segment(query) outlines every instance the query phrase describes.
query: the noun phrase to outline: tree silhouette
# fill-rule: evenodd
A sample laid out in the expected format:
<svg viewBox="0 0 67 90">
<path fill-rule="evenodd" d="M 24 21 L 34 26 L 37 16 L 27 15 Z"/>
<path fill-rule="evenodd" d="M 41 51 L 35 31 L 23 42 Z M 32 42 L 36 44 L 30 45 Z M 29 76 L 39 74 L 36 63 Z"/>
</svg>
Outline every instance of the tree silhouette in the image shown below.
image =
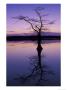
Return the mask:
<svg viewBox="0 0 67 90">
<path fill-rule="evenodd" d="M 29 59 L 31 59 L 31 63 L 32 67 L 30 68 L 30 72 L 24 75 L 19 75 L 19 76 L 14 78 L 14 80 L 19 80 L 17 81 L 21 84 L 19 85 L 23 85 L 27 86 L 25 85 L 30 86 L 28 85 L 32 86 L 36 85 L 34 86 L 39 86 L 48 85 L 45 83 L 50 81 L 50 80 L 48 76 L 51 75 L 49 76 L 54 76 L 55 74 L 53 70 L 52 71 L 50 67 L 47 67 L 49 66 L 44 63 L 43 65 L 42 60 L 44 57 L 45 56 L 41 55 L 42 50 L 39 50 L 38 48 L 37 52 L 37 56 L 33 56 Z"/>
<path fill-rule="evenodd" d="M 51 21 L 47 20 L 44 20 L 43 17 L 50 15 L 48 14 L 44 14 L 43 16 L 42 11 L 45 9 L 41 7 L 37 7 L 35 10 L 36 13 L 38 17 L 38 19 L 31 18 L 27 16 L 21 16 L 11 17 L 14 19 L 23 20 L 28 23 L 29 23 L 31 27 L 37 34 L 37 42 L 38 46 L 37 44 L 37 50 L 38 56 L 37 57 L 39 58 L 35 58 L 36 63 L 32 65 L 34 65 L 34 66 L 30 74 L 26 76 L 21 76 L 18 78 L 16 79 L 20 79 L 23 83 L 29 79 L 29 78 L 34 77 L 37 75 L 39 75 L 39 78 L 36 84 L 37 85 L 41 84 L 42 83 L 38 83 L 43 80 L 43 73 L 48 73 L 49 75 L 49 73 L 53 74 L 53 72 L 49 70 L 47 71 L 42 69 L 47 67 L 43 66 L 45 67 L 42 66 L 41 58 L 41 54 L 43 47 L 42 49 L 41 43 L 41 39 L 42 41 L 41 36 L 41 32 L 45 30 L 47 30 L 49 29 L 45 27 L 45 25 L 54 24 L 55 20 Z"/>
<path fill-rule="evenodd" d="M 24 21 L 28 23 L 28 25 L 29 23 L 31 27 L 37 34 L 38 38 L 37 39 L 38 43 L 38 47 L 36 47 L 42 49 L 41 42 L 41 32 L 49 29 L 45 27 L 47 26 L 44 25 L 49 25 L 50 23 L 50 25 L 55 23 L 55 20 L 51 21 L 42 19 L 45 18 L 43 17 L 50 15 L 48 14 L 42 14 L 42 11 L 45 9 L 42 7 L 37 7 L 34 11 L 36 12 L 38 19 L 31 18 L 27 16 L 22 16 L 24 15 L 12 17 L 14 19 L 16 19 Z"/>
</svg>

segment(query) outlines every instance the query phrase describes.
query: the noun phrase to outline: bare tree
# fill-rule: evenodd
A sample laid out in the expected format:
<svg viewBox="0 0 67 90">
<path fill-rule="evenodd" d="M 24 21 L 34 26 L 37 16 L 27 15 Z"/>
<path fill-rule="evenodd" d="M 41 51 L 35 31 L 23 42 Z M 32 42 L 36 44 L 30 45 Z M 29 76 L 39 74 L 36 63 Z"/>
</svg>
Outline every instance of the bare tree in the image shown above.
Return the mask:
<svg viewBox="0 0 67 90">
<path fill-rule="evenodd" d="M 47 29 L 45 25 L 54 24 L 55 20 L 54 21 L 44 20 L 44 17 L 49 15 L 50 14 L 45 14 L 43 15 L 41 11 L 44 9 L 40 7 L 37 7 L 35 10 L 36 13 L 38 17 L 38 19 L 31 18 L 27 16 L 21 16 L 11 17 L 14 19 L 23 20 L 28 23 L 29 23 L 32 29 L 37 33 L 37 37 L 38 45 L 37 47 L 38 59 L 35 58 L 35 61 L 37 61 L 34 65 L 34 66 L 30 74 L 24 77 L 24 76 L 19 77 L 21 78 L 17 78 L 23 81 L 21 82 L 24 82 L 28 80 L 30 78 L 31 80 L 31 77 L 36 77 L 34 76 L 39 75 L 39 79 L 37 80 L 37 84 L 39 84 L 43 79 L 43 75 L 44 73 L 48 73 L 49 75 L 49 73 L 53 74 L 52 71 L 48 70 L 47 71 L 42 69 L 45 67 L 42 66 L 41 57 L 42 48 L 41 43 L 41 39 L 42 41 L 41 36 L 41 32 L 45 30 L 48 30 L 48 27 Z M 46 67 L 45 68 L 46 70 Z"/>
<path fill-rule="evenodd" d="M 38 19 L 31 18 L 27 16 L 22 16 L 24 15 L 20 16 L 12 17 L 14 19 L 23 20 L 28 23 L 29 23 L 32 29 L 37 33 L 38 37 L 38 39 L 37 39 L 39 47 L 42 49 L 41 44 L 41 32 L 45 30 L 48 30 L 48 27 L 47 29 L 45 25 L 54 24 L 55 20 L 51 21 L 42 19 L 45 18 L 43 17 L 50 15 L 48 14 L 42 14 L 42 11 L 45 9 L 41 7 L 37 7 L 34 11 L 36 12 Z"/>
</svg>

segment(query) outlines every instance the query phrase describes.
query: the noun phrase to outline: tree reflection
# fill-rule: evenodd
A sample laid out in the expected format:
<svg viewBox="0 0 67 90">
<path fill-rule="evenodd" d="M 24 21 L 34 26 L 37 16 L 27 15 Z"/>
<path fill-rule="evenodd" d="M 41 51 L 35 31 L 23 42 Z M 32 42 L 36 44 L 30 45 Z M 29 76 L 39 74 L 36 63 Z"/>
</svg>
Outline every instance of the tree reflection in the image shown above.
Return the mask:
<svg viewBox="0 0 67 90">
<path fill-rule="evenodd" d="M 54 75 L 54 72 L 53 71 L 49 69 L 47 65 L 44 65 L 46 64 L 42 62 L 42 59 L 45 57 L 41 55 L 41 53 L 43 49 L 41 45 L 41 41 L 39 37 L 37 49 L 37 54 L 39 55 L 36 56 L 32 56 L 31 59 L 32 64 L 31 62 L 32 67 L 31 68 L 30 73 L 29 73 L 25 75 L 20 76 L 17 78 L 14 79 L 19 81 L 21 85 L 33 86 L 36 85 L 36 86 L 41 85 L 41 86 L 46 84 L 47 81 L 49 81 L 49 79 L 48 75 L 51 74 L 49 75 Z"/>
</svg>

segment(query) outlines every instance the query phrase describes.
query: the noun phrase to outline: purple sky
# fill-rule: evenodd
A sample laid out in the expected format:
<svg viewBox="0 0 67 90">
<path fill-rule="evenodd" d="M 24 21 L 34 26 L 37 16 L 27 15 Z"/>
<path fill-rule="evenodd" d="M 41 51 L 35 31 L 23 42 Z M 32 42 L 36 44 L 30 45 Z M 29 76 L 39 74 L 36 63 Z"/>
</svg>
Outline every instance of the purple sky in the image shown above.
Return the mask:
<svg viewBox="0 0 67 90">
<path fill-rule="evenodd" d="M 55 23 L 52 25 L 45 26 L 49 28 L 48 32 L 60 32 L 60 16 L 61 12 L 60 14 L 60 8 L 61 8 L 60 4 L 7 4 L 7 8 L 6 6 L 7 10 L 7 34 L 18 34 L 25 33 L 29 33 L 33 31 L 30 27 L 30 25 L 26 22 L 22 21 L 18 21 L 18 20 L 11 18 L 13 17 L 23 15 L 23 16 L 27 16 L 31 18 L 38 18 L 36 12 L 33 10 L 38 7 L 42 7 L 45 9 L 41 12 L 44 14 L 48 14 L 47 13 L 50 15 L 43 17 L 47 20 L 51 20 L 49 21 L 55 20 Z"/>
</svg>

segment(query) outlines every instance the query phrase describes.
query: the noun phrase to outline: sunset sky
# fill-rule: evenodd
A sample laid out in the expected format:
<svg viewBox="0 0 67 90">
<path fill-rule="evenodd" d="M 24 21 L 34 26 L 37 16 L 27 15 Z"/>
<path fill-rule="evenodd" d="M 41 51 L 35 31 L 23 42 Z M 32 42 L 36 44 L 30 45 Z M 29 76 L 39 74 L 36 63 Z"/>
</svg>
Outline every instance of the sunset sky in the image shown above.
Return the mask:
<svg viewBox="0 0 67 90">
<path fill-rule="evenodd" d="M 34 19 L 38 18 L 38 17 L 35 11 L 33 10 L 38 7 L 43 7 L 44 9 L 42 13 L 44 14 L 48 14 L 48 16 L 45 16 L 44 19 L 52 21 L 55 20 L 55 23 L 52 25 L 45 26 L 49 28 L 50 29 L 46 32 L 59 32 L 60 34 L 60 13 L 61 15 L 60 10 L 60 4 L 7 4 L 7 8 L 6 6 L 7 12 L 7 34 L 12 34 L 10 35 L 17 34 L 29 33 L 33 32 L 33 31 L 30 26 L 27 22 L 16 20 L 18 19 L 14 19 L 11 17 L 19 16 L 24 15 L 22 16 L 27 16 L 31 18 L 35 18 Z"/>
</svg>

